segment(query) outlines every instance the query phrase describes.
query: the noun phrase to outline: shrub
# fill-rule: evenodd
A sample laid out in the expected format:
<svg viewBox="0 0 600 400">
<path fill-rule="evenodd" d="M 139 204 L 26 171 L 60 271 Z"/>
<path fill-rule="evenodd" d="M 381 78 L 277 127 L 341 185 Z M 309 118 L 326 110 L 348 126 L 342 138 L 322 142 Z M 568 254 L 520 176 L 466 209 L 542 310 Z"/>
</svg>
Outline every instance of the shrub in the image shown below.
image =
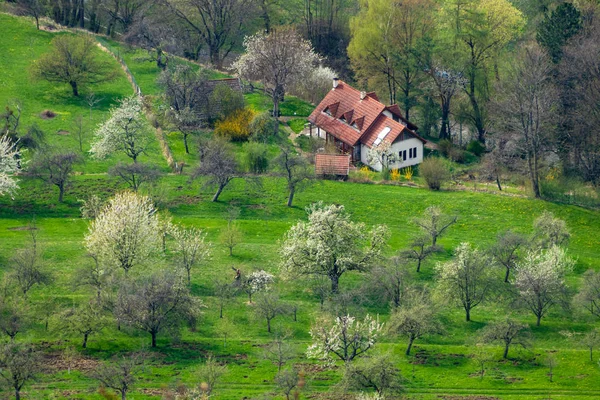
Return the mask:
<svg viewBox="0 0 600 400">
<path fill-rule="evenodd" d="M 451 147 L 449 151 L 447 157 L 451 160 L 458 163 L 465 163 L 466 159 L 466 152 L 461 149 L 457 147 Z"/>
<path fill-rule="evenodd" d="M 424 160 L 421 164 L 419 170 L 420 174 L 424 179 L 428 187 L 432 190 L 439 190 L 444 183 L 450 178 L 450 173 L 447 166 L 441 158 L 435 157 L 429 157 Z"/>
<path fill-rule="evenodd" d="M 438 142 L 438 149 L 440 154 L 445 157 L 449 157 L 451 151 L 454 147 L 454 145 L 451 141 L 447 139 L 443 139 Z"/>
<path fill-rule="evenodd" d="M 467 151 L 468 151 L 474 154 L 479 157 L 485 152 L 485 146 L 480 142 L 476 140 L 472 140 L 467 146 Z"/>
<path fill-rule="evenodd" d="M 243 145 L 245 153 L 244 154 L 244 164 L 248 172 L 258 174 L 266 172 L 269 164 L 266 145 L 259 143 L 250 142 Z"/>
<path fill-rule="evenodd" d="M 399 181 L 402 175 L 401 175 L 400 171 L 396 168 L 397 169 L 392 169 L 391 174 L 391 179 L 394 181 Z"/>
<path fill-rule="evenodd" d="M 239 111 L 243 110 L 245 106 L 245 101 L 242 93 L 234 90 L 224 83 L 219 83 L 214 89 L 211 95 L 211 103 L 214 108 L 213 112 L 215 118 L 223 120 Z"/>
<path fill-rule="evenodd" d="M 221 136 L 233 141 L 246 141 L 250 136 L 250 124 L 254 115 L 253 111 L 249 109 L 242 109 L 236 111 L 223 120 L 217 122 L 215 126 L 215 133 L 217 136 Z"/>
<path fill-rule="evenodd" d="M 414 174 L 414 172 L 411 166 L 403 168 L 401 172 L 402 174 L 406 180 L 411 181 Z"/>
<path fill-rule="evenodd" d="M 255 141 L 264 143 L 268 142 L 271 137 L 273 137 L 274 128 L 275 121 L 268 112 L 264 112 L 255 116 L 252 120 L 249 127 L 252 141 Z"/>
</svg>

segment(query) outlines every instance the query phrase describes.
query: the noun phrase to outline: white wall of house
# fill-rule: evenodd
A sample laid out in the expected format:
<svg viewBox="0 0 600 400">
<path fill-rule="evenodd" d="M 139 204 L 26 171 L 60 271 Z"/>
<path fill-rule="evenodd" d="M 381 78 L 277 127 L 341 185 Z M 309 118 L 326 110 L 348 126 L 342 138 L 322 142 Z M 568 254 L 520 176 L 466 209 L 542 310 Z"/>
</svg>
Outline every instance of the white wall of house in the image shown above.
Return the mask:
<svg viewBox="0 0 600 400">
<path fill-rule="evenodd" d="M 400 152 L 406 151 L 406 155 L 407 159 L 390 165 L 390 169 L 402 168 L 419 164 L 423 161 L 423 151 L 424 149 L 423 142 L 415 138 L 411 138 L 403 141 L 397 141 L 393 143 L 390 149 L 399 161 L 400 159 Z M 368 155 L 370 148 L 363 144 L 361 144 L 361 161 L 363 164 L 368 165 L 376 171 L 381 171 L 382 168 L 381 163 L 378 162 L 372 166 L 368 161 Z M 416 148 L 416 157 L 409 158 L 409 149 Z"/>
</svg>

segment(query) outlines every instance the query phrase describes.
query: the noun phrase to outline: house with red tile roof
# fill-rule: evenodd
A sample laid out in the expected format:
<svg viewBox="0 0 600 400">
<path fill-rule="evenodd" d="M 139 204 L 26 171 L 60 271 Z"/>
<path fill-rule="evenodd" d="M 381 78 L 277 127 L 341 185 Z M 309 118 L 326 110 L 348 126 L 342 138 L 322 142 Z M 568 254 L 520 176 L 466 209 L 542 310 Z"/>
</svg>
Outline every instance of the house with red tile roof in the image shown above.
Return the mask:
<svg viewBox="0 0 600 400">
<path fill-rule="evenodd" d="M 378 171 L 382 169 L 381 162 L 371 160 L 368 153 L 374 148 L 383 144 L 389 145 L 389 153 L 394 155 L 395 162 L 390 164 L 388 168 L 403 168 L 421 163 L 423 159 L 423 151 L 426 140 L 419 136 L 416 132 L 418 128 L 404 118 L 398 105 L 387 106 L 380 102 L 375 92 L 366 93 L 358 90 L 338 79 L 334 79 L 332 88 L 307 119 L 310 123 L 310 133 L 318 136 L 335 145 L 341 154 L 349 154 L 352 163 L 361 162 Z"/>
</svg>

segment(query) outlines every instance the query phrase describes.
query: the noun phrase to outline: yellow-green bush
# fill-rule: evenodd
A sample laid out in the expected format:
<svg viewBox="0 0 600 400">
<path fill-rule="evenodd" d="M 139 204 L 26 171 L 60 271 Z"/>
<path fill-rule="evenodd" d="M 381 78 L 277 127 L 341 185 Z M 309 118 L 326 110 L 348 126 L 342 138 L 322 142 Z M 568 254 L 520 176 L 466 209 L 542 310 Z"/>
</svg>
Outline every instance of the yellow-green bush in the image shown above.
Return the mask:
<svg viewBox="0 0 600 400">
<path fill-rule="evenodd" d="M 250 124 L 254 117 L 254 112 L 249 109 L 242 109 L 236 111 L 232 114 L 223 120 L 219 121 L 215 124 L 215 135 L 223 137 L 233 141 L 247 141 L 251 134 Z"/>
</svg>

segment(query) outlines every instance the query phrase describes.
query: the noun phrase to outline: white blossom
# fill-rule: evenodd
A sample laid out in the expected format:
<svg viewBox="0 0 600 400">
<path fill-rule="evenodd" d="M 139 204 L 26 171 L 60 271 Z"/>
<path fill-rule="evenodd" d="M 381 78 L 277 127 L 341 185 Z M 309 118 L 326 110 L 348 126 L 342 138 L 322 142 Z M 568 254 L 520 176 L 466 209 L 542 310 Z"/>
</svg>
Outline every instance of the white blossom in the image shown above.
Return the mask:
<svg viewBox="0 0 600 400">
<path fill-rule="evenodd" d="M 376 169 L 380 168 L 383 170 L 388 170 L 391 164 L 393 164 L 398 160 L 395 154 L 391 148 L 391 143 L 384 141 L 378 145 L 373 147 L 368 151 L 367 155 L 367 159 L 368 163 Z"/>
<path fill-rule="evenodd" d="M 565 250 L 557 246 L 554 246 L 546 250 L 535 250 L 528 252 L 521 262 L 518 263 L 515 269 L 514 280 L 514 284 L 517 289 L 521 299 L 524 303 L 537 317 L 537 324 L 539 327 L 541 319 L 553 305 L 561 301 L 566 290 L 565 275 L 572 270 L 574 262 L 566 254 Z"/>
<path fill-rule="evenodd" d="M 103 159 L 117 151 L 122 151 L 129 157 L 136 161 L 137 157 L 145 151 L 152 139 L 147 123 L 142 112 L 142 100 L 136 95 L 123 99 L 118 107 L 112 109 L 110 118 L 99 127 L 95 134 L 95 140 L 91 147 L 90 152 L 94 158 Z"/>
<path fill-rule="evenodd" d="M 307 357 L 321 360 L 330 365 L 334 362 L 335 358 L 348 362 L 368 351 L 377 341 L 383 330 L 384 324 L 367 315 L 362 322 L 349 315 L 337 317 L 333 323 L 325 320 L 321 320 L 314 324 L 310 331 L 313 342 L 307 349 Z"/>
<path fill-rule="evenodd" d="M 378 226 L 369 232 L 364 224 L 351 221 L 343 206 L 331 205 L 325 206 L 320 202 L 307 207 L 308 217 L 308 222 L 299 222 L 288 231 L 281 246 L 282 272 L 287 275 L 320 275 L 328 277 L 332 282 L 332 291 L 337 291 L 339 279 L 344 272 L 352 270 L 365 271 L 376 261 L 380 259 L 381 253 L 389 235 L 389 231 L 386 226 Z"/>
<path fill-rule="evenodd" d="M 2 136 L 0 139 L 0 196 L 6 194 L 13 195 L 18 188 L 17 180 L 13 175 L 19 168 L 18 159 L 20 155 L 15 143 L 7 136 Z"/>
<path fill-rule="evenodd" d="M 252 293 L 257 293 L 257 292 L 269 290 L 270 286 L 274 281 L 274 276 L 271 274 L 263 270 L 253 272 L 248 276 L 247 283 Z"/>
<path fill-rule="evenodd" d="M 93 254 L 99 258 L 100 262 L 113 267 L 121 267 L 127 272 L 130 268 L 143 262 L 160 249 L 159 225 L 153 204 L 148 197 L 131 192 L 123 192 L 117 194 L 103 209 L 96 219 L 91 223 L 88 234 L 85 238 L 85 245 L 89 253 Z"/>
<path fill-rule="evenodd" d="M 193 267 L 205 261 L 210 257 L 211 251 L 210 243 L 205 242 L 206 235 L 202 230 L 195 228 L 183 228 L 179 226 L 171 226 L 170 233 L 174 240 L 174 250 L 176 253 L 176 258 L 177 266 L 182 268 L 186 271 L 188 284 L 191 280 L 190 272 Z"/>
</svg>

